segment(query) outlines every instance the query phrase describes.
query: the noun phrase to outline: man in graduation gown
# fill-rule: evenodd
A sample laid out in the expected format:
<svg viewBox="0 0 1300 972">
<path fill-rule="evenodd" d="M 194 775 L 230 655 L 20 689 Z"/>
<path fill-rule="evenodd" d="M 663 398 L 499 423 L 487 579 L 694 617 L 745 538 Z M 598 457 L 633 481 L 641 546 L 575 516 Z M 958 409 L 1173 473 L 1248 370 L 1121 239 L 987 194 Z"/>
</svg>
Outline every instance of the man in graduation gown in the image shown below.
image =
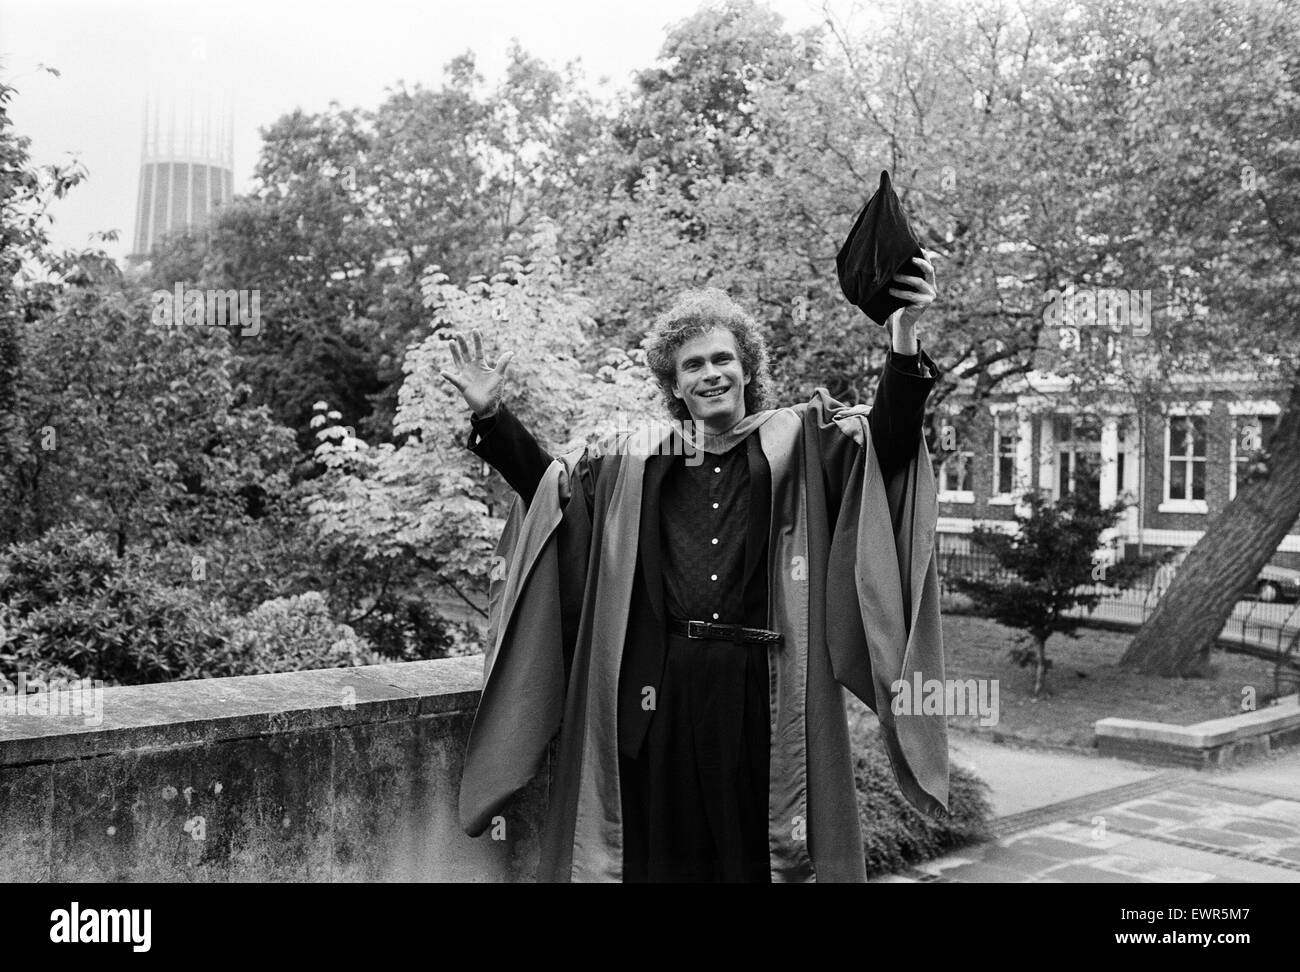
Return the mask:
<svg viewBox="0 0 1300 972">
<path fill-rule="evenodd" d="M 845 408 L 823 389 L 794 407 L 766 408 L 766 352 L 754 322 L 720 290 L 689 293 L 657 323 L 649 359 L 676 422 L 637 430 L 569 455 L 552 458 L 501 402 L 510 353 L 488 368 L 478 333 L 452 344 L 456 371 L 444 372 L 473 409 L 469 447 L 499 470 L 518 495 L 496 551 L 502 566 L 492 579 L 485 686 L 467 748 L 460 798 L 461 824 L 477 837 L 544 765 L 555 734 L 538 878 L 553 881 L 860 881 L 866 879 L 843 688 L 875 710 L 900 790 L 923 813 L 947 809 L 947 735 L 943 713 L 892 713 L 895 683 L 944 677 L 933 544 L 937 499 L 922 429 L 924 403 L 939 371 L 916 341 L 916 320 L 935 296 L 933 268 L 918 258 L 923 275 L 895 277 L 905 307 L 890 319 L 891 347 L 872 408 Z"/>
</svg>

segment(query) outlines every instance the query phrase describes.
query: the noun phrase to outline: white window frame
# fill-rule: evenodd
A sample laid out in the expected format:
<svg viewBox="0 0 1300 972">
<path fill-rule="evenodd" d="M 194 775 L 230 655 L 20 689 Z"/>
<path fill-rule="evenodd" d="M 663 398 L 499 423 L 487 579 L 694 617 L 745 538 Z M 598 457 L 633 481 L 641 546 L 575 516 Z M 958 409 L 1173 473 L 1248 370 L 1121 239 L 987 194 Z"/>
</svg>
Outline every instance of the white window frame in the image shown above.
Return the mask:
<svg viewBox="0 0 1300 972">
<path fill-rule="evenodd" d="M 974 504 L 975 498 L 973 487 L 974 479 L 974 452 L 969 449 L 959 449 L 946 455 L 935 471 L 937 498 L 937 502 L 960 504 Z M 971 490 L 944 490 L 944 472 L 950 460 L 964 455 L 966 459 L 966 470 L 972 486 Z M 950 424 L 956 416 L 956 410 L 945 410 L 939 412 L 940 426 Z"/>
<path fill-rule="evenodd" d="M 1207 496 L 1209 484 L 1209 418 L 1212 403 L 1207 400 L 1191 403 L 1181 403 L 1170 406 L 1164 418 L 1163 429 L 1162 501 L 1157 508 L 1157 512 L 1208 514 L 1208 500 L 1172 498 L 1170 494 L 1171 448 L 1172 423 L 1175 418 L 1192 417 L 1203 417 L 1207 419 L 1205 428 L 1206 444 L 1206 455 L 1200 461 L 1205 464 L 1204 468 Z M 1182 457 L 1184 462 L 1198 460 Z"/>
<path fill-rule="evenodd" d="M 1117 499 L 1123 499 L 1131 503 L 1137 503 L 1139 499 L 1137 486 L 1139 453 L 1137 446 L 1139 431 L 1139 423 L 1131 416 L 1123 415 L 1118 417 L 1116 427 L 1116 489 Z M 1120 476 L 1120 458 L 1123 458 L 1123 477 Z"/>
<path fill-rule="evenodd" d="M 1073 484 L 1077 456 L 1082 452 L 1091 450 L 1080 450 L 1075 443 L 1082 441 L 1074 437 L 1076 423 L 1081 413 L 1058 410 L 1049 414 L 1049 423 L 1052 427 L 1051 466 L 1051 494 L 1054 500 L 1059 501 L 1063 496 L 1060 490 L 1061 464 L 1061 449 L 1068 444 L 1070 452 L 1070 479 Z M 1057 437 L 1055 427 L 1058 418 L 1069 420 L 1071 438 L 1063 441 Z M 1102 459 L 1101 438 L 1099 433 L 1096 451 L 1099 468 Z"/>
<path fill-rule="evenodd" d="M 1020 418 L 1012 407 L 991 407 L 993 418 L 993 443 L 991 485 L 990 495 L 988 501 L 989 505 L 1016 505 L 1022 491 L 1017 483 L 1020 464 L 1020 437 L 1022 433 Z M 1000 425 L 1008 415 L 1016 424 L 1016 429 L 1013 434 L 1015 447 L 1011 455 L 1012 465 L 1012 482 L 1008 484 L 1000 483 L 1001 455 L 1003 434 Z"/>
<path fill-rule="evenodd" d="M 1235 499 L 1237 491 L 1237 472 L 1238 462 L 1237 445 L 1241 429 L 1239 424 L 1243 418 L 1259 418 L 1270 417 L 1277 418 L 1281 410 L 1277 401 L 1262 400 L 1229 402 L 1229 413 L 1232 418 L 1229 457 L 1229 500 Z"/>
<path fill-rule="evenodd" d="M 948 454 L 940 464 L 937 474 L 938 502 L 974 504 L 975 500 L 974 490 L 947 490 L 942 487 L 945 481 L 944 472 L 948 462 L 953 459 L 964 456 L 966 460 L 966 471 L 973 484 L 973 475 L 974 453 L 970 450 L 958 450 Z"/>
</svg>

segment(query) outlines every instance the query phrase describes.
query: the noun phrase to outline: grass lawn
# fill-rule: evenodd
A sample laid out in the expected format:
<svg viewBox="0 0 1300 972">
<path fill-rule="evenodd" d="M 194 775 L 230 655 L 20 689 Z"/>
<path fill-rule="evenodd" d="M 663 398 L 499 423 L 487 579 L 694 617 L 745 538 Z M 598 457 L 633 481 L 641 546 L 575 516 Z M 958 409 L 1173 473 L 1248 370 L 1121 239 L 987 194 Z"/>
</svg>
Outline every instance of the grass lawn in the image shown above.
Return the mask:
<svg viewBox="0 0 1300 972">
<path fill-rule="evenodd" d="M 1078 640 L 1055 634 L 1047 643 L 1047 657 L 1052 663 L 1047 674 L 1047 687 L 1055 693 L 1032 700 L 1033 667 L 1020 668 L 1007 657 L 1019 632 L 989 620 L 973 616 L 944 614 L 943 623 L 947 678 L 998 678 L 1000 720 L 992 726 L 979 726 L 979 716 L 954 716 L 949 718 L 949 728 L 991 734 L 996 738 L 1038 745 L 1093 749 L 1093 722 L 1111 716 L 1185 725 L 1241 713 L 1244 687 L 1253 687 L 1257 706 L 1266 704 L 1273 690 L 1272 665 L 1257 658 L 1217 651 L 1212 659 L 1213 677 L 1206 679 L 1170 679 L 1124 672 L 1116 666 L 1131 638 L 1130 633 L 1080 628 Z"/>
</svg>

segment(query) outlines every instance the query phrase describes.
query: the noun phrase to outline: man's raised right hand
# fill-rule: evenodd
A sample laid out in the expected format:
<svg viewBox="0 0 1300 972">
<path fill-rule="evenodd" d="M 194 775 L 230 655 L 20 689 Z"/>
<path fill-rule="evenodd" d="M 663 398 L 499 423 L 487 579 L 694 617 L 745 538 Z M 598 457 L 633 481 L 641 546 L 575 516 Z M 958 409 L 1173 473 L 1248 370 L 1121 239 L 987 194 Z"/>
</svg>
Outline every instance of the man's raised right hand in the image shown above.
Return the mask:
<svg viewBox="0 0 1300 972">
<path fill-rule="evenodd" d="M 473 343 L 472 355 L 464 335 L 454 334 L 449 342 L 454 363 L 454 371 L 440 370 L 441 376 L 456 387 L 461 393 L 476 416 L 481 419 L 495 414 L 504 394 L 506 375 L 514 352 L 508 352 L 500 356 L 494 369 L 486 364 L 480 332 L 476 329 L 471 332 Z"/>
</svg>

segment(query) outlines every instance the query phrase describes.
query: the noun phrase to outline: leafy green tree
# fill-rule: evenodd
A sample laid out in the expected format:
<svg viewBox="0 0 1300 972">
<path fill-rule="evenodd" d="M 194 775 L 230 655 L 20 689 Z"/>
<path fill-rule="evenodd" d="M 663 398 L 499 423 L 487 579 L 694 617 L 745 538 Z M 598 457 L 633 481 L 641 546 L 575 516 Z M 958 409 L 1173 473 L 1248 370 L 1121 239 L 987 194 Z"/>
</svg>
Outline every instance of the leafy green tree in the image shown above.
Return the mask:
<svg viewBox="0 0 1300 972">
<path fill-rule="evenodd" d="M 579 93 L 572 72 L 553 71 L 515 45 L 502 84 L 488 90 L 469 53 L 448 63 L 441 88 L 394 86 L 378 109 L 332 107 L 314 116 L 297 110 L 266 130 L 252 193 L 224 207 L 205 236 L 200 286 L 260 290 L 265 327 L 262 334 L 237 340 L 241 377 L 280 422 L 295 429 L 305 452 L 315 446 L 309 426 L 313 401 L 328 399 L 350 425 L 375 438 L 391 429 L 405 346 L 427 335 L 419 282 L 429 266 L 438 265 L 458 284 L 499 264 L 505 254 L 519 250 L 535 220 L 571 192 L 601 129 L 588 98 Z M 170 289 L 177 273 L 193 273 L 192 241 L 178 237 L 156 253 L 148 285 Z"/>
<path fill-rule="evenodd" d="M 23 365 L 22 331 L 47 304 L 50 287 L 43 282 L 54 258 L 48 245 L 48 208 L 51 202 L 63 196 L 86 176 L 81 165 L 34 167 L 30 161 L 29 139 L 14 132 L 8 108 L 16 89 L 0 81 L 0 510 L 12 509 L 25 488 L 19 468 L 30 459 L 34 445 L 23 426 L 17 389 Z M 0 514 L 0 540 L 8 534 L 6 518 Z"/>
<path fill-rule="evenodd" d="M 1140 671 L 1175 676 L 1203 674 L 1220 631 L 1300 515 L 1300 299 L 1294 282 L 1300 239 L 1300 29 L 1293 3 L 1220 0 L 1197 5 L 1124 3 L 1089 12 L 1082 25 L 1098 38 L 1098 77 L 1122 122 L 1093 149 L 1124 176 L 1122 195 L 1112 182 L 1110 212 L 1124 279 L 1144 279 L 1165 308 L 1123 366 L 1129 381 L 1154 387 L 1166 397 L 1186 395 L 1175 376 L 1228 370 L 1250 374 L 1283 406 L 1269 441 L 1238 440 L 1238 454 L 1252 454 L 1251 471 L 1228 506 L 1210 523 L 1125 655 L 1122 663 Z M 1087 231 L 1106 220 L 1100 212 Z"/>
<path fill-rule="evenodd" d="M 845 400 L 860 401 L 884 359 L 880 334 L 840 297 L 834 275 L 834 253 L 866 196 L 840 162 L 803 147 L 806 135 L 825 123 L 822 106 L 808 97 L 822 70 L 828 70 L 817 33 L 791 34 L 772 11 L 748 2 L 707 7 L 672 30 L 654 68 L 644 71 L 613 126 L 622 159 L 608 161 L 608 183 L 604 197 L 582 203 L 587 211 L 603 213 L 601 226 L 592 227 L 592 216 L 573 218 L 596 243 L 575 260 L 603 331 L 627 345 L 636 345 L 651 319 L 683 289 L 708 285 L 723 287 L 756 310 L 772 344 L 777 385 L 796 397 L 824 384 Z"/>
<path fill-rule="evenodd" d="M 78 167 L 34 169 L 28 162 L 26 140 L 13 134 L 6 109 L 13 89 L 0 85 L 0 357 L 0 661 L 2 671 L 41 676 L 83 675 L 125 683 L 243 673 L 267 667 L 243 647 L 231 645 L 229 620 L 268 601 L 301 591 L 312 581 L 308 532 L 294 525 L 295 501 L 288 477 L 294 456 L 291 433 L 275 425 L 233 377 L 235 361 L 225 329 L 155 326 L 154 301 L 137 280 L 125 280 L 102 251 L 56 253 L 48 246 L 46 208 L 85 175 Z M 170 253 L 187 278 L 203 253 L 201 240 L 188 236 Z"/>
<path fill-rule="evenodd" d="M 1093 609 L 1104 597 L 1099 582 L 1114 588 L 1128 587 L 1153 564 L 1153 558 L 1131 558 L 1108 564 L 1096 559 L 1102 532 L 1114 526 L 1127 504 L 1121 502 L 1103 510 L 1094 493 L 1084 491 L 1068 494 L 1053 504 L 1037 492 L 1027 495 L 1028 512 L 1016 516 L 1018 531 L 1013 535 L 980 526 L 972 534 L 972 543 L 995 556 L 999 569 L 990 576 L 954 577 L 954 585 L 972 598 L 979 613 L 1027 633 L 1033 649 L 1013 648 L 1012 657 L 1022 666 L 1035 665 L 1033 696 L 1037 699 L 1045 688 L 1048 668 L 1045 645 L 1050 636 L 1058 632 L 1072 637 L 1086 618 L 1070 613 L 1078 608 Z"/>
<path fill-rule="evenodd" d="M 965 356 L 950 372 L 973 380 L 976 392 L 1028 366 L 1068 378 L 1074 407 L 1086 413 L 1102 402 L 1126 402 L 1134 414 L 1159 413 L 1170 399 L 1185 398 L 1189 380 L 1227 370 L 1253 375 L 1262 395 L 1278 398 L 1283 407 L 1270 443 L 1237 444 L 1255 455 L 1254 472 L 1226 510 L 1214 520 L 1124 657 L 1124 664 L 1145 672 L 1184 676 L 1204 671 L 1218 632 L 1300 514 L 1300 339 L 1292 269 L 1297 243 L 1298 130 L 1296 38 L 1300 25 L 1288 3 L 1231 0 L 1202 4 L 1113 2 L 1092 4 L 1061 0 L 1026 13 L 990 3 L 958 6 L 959 22 L 973 15 L 1004 56 L 988 58 L 978 118 L 1003 119 L 995 131 L 1020 163 L 1006 166 L 994 146 L 976 179 L 1013 172 L 1017 185 L 956 180 L 964 208 L 972 205 L 972 189 L 997 207 L 989 216 L 1018 233 L 996 248 L 994 271 L 1011 320 L 1027 318 L 1023 341 L 1000 337 L 971 362 Z M 1045 303 L 1053 291 L 1081 297 L 1109 288 L 1148 294 L 1142 316 L 1126 323 L 1082 314 L 1074 327 L 1058 327 Z"/>
<path fill-rule="evenodd" d="M 778 120 L 758 110 L 758 97 L 767 87 L 792 85 L 811 68 L 807 40 L 795 38 L 784 30 L 782 18 L 767 7 L 747 0 L 730 0 L 702 6 L 697 12 L 669 30 L 655 66 L 637 73 L 630 102 L 612 134 L 630 155 L 623 173 L 629 190 L 647 165 L 688 186 L 693 178 L 713 174 L 725 180 L 756 171 L 771 170 L 771 156 L 764 143 Z"/>
<path fill-rule="evenodd" d="M 866 401 L 885 359 L 881 333 L 843 300 L 835 275 L 835 254 L 883 169 L 889 168 L 927 248 L 939 252 L 938 276 L 943 299 L 921 340 L 946 371 L 933 399 L 940 403 L 961 383 L 975 385 L 970 413 L 1005 380 L 1031 371 L 1041 329 L 1041 296 L 1061 259 L 1053 247 L 1069 238 L 1054 220 L 1037 219 L 1045 203 L 1070 187 L 1045 178 L 1036 108 L 1021 95 L 1052 67 L 1037 23 L 996 14 L 995 6 L 927 2 L 889 7 L 868 32 L 854 37 L 831 19 L 823 30 L 789 34 L 769 11 L 741 2 L 712 7 L 676 28 L 660 55 L 660 66 L 631 98 L 614 129 L 624 137 L 623 191 L 608 194 L 605 240 L 585 259 L 584 287 L 596 300 L 601 326 L 629 341 L 676 290 L 707 283 L 727 288 L 757 308 L 770 337 L 778 386 L 796 398 L 823 384 L 844 401 Z"/>
<path fill-rule="evenodd" d="M 13 502 L 5 521 L 11 539 L 33 538 L 60 522 L 78 522 L 111 536 L 119 557 L 133 544 L 155 549 L 170 544 L 196 544 L 207 538 L 237 531 L 286 491 L 292 454 L 292 439 L 231 379 L 232 361 L 226 333 L 220 328 L 164 327 L 150 323 L 153 305 L 147 296 L 106 279 L 55 294 L 51 310 L 20 330 L 25 363 L 15 387 L 17 424 L 32 447 L 15 468 Z"/>
<path fill-rule="evenodd" d="M 327 471 L 311 483 L 310 511 L 313 525 L 326 542 L 353 548 L 377 575 L 393 576 L 395 567 L 418 566 L 420 575 L 400 574 L 397 582 L 459 599 L 480 611 L 492 552 L 510 501 L 508 488 L 465 448 L 470 418 L 459 395 L 438 373 L 450 365 L 447 335 L 478 329 L 485 335 L 491 357 L 513 350 L 509 406 L 554 453 L 567 452 L 615 429 L 620 421 L 640 420 L 654 409 L 655 391 L 642 357 L 597 344 L 585 301 L 574 295 L 561 267 L 554 225 L 543 221 L 530 241 L 527 258 L 508 257 L 501 272 L 458 287 L 437 270 L 425 278 L 422 294 L 433 315 L 433 334 L 407 352 L 392 443 L 370 445 L 337 424 L 321 403 L 317 457 Z"/>
</svg>

